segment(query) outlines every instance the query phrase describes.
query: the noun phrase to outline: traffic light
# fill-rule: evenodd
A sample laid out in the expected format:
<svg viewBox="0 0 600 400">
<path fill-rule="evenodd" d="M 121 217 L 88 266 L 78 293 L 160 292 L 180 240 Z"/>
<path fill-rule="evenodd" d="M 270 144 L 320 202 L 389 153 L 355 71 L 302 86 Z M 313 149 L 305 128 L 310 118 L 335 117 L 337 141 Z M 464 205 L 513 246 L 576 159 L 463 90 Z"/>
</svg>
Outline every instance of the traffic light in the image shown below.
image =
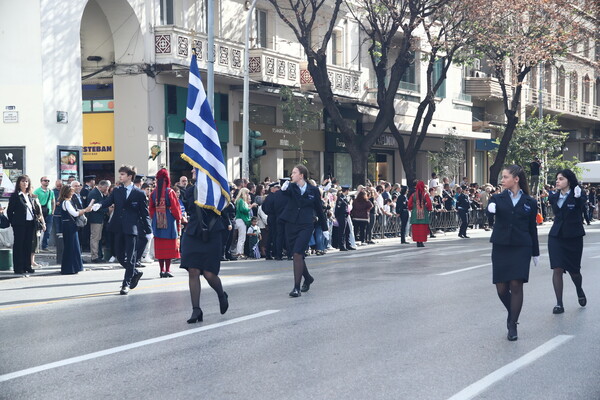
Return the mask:
<svg viewBox="0 0 600 400">
<path fill-rule="evenodd" d="M 257 138 L 261 137 L 261 132 L 253 130 L 249 130 L 249 159 L 251 160 L 256 159 L 266 154 L 266 150 L 262 148 L 267 145 L 266 140 L 262 140 Z"/>
</svg>

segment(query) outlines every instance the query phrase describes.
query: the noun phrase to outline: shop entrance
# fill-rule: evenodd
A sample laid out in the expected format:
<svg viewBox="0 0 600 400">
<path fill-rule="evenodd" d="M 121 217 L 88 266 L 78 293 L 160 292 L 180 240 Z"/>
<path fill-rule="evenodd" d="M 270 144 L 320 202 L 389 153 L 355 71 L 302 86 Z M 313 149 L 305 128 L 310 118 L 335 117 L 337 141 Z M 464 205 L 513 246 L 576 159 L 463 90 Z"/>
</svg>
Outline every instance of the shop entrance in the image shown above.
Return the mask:
<svg viewBox="0 0 600 400">
<path fill-rule="evenodd" d="M 374 186 L 380 181 L 383 180 L 394 183 L 394 157 L 393 152 L 381 151 L 374 151 L 368 155 L 367 173 L 367 177 Z"/>
</svg>

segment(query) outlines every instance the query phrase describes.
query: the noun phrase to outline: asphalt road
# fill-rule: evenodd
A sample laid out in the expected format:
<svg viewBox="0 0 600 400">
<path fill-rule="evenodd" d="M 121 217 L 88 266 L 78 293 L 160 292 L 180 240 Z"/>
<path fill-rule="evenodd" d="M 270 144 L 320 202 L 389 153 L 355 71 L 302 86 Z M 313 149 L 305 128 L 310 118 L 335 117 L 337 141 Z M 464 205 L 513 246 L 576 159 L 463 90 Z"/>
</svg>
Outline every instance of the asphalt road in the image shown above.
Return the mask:
<svg viewBox="0 0 600 400">
<path fill-rule="evenodd" d="M 332 252 L 323 257 L 310 256 L 306 261 L 316 280 L 309 292 L 296 299 L 287 297 L 292 285 L 291 261 L 247 261 L 223 263 L 221 275 L 231 307 L 225 316 L 219 314 L 217 297 L 203 280 L 202 305 L 205 322 L 192 325 L 185 323 L 191 312 L 186 271 L 177 269 L 173 279 L 158 279 L 158 265 L 148 266 L 138 287 L 127 296 L 117 295 L 123 271 L 118 269 L 87 271 L 75 276 L 48 275 L 0 281 L 0 399 L 101 399 L 108 398 L 183 399 L 491 399 L 600 399 L 600 297 L 599 293 L 600 223 L 587 228 L 582 274 L 589 305 L 581 309 L 572 283 L 565 279 L 565 314 L 553 315 L 554 298 L 546 246 L 547 227 L 540 228 L 541 265 L 532 268 L 520 321 L 518 342 L 506 341 L 506 315 L 491 283 L 491 271 L 489 234 L 479 231 L 470 239 L 457 239 L 453 233 L 431 240 L 423 250 L 392 239 L 351 252 Z"/>
</svg>

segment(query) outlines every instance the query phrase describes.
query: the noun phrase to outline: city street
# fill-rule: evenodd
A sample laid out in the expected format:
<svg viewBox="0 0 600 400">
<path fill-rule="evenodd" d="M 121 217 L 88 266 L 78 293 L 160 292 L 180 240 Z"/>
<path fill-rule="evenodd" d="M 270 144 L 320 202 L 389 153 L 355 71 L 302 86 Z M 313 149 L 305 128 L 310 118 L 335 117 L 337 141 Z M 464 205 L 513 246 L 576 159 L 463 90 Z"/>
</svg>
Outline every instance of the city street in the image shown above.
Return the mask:
<svg viewBox="0 0 600 400">
<path fill-rule="evenodd" d="M 241 261 L 222 263 L 221 275 L 231 305 L 226 315 L 219 315 L 217 296 L 204 280 L 201 302 L 205 322 L 190 325 L 185 322 L 191 313 L 186 271 L 174 267 L 175 279 L 158 279 L 158 263 L 146 266 L 140 285 L 127 296 L 117 294 L 124 270 L 116 268 L 86 271 L 74 276 L 49 275 L 0 280 L 0 399 L 97 399 L 108 398 L 183 399 L 499 399 L 600 399 L 600 296 L 597 285 L 600 280 L 600 223 L 586 227 L 582 274 L 589 305 L 580 308 L 572 281 L 565 276 L 565 314 L 552 315 L 555 301 L 547 252 L 548 224 L 540 228 L 541 265 L 532 266 L 516 343 L 506 340 L 506 313 L 492 285 L 489 232 L 469 230 L 470 239 L 458 239 L 454 231 L 430 240 L 424 249 L 401 244 L 399 239 L 381 240 L 379 244 L 344 253 L 333 251 L 322 257 L 310 256 L 306 262 L 315 279 L 310 291 L 295 299 L 287 296 L 293 285 L 291 261 Z"/>
</svg>

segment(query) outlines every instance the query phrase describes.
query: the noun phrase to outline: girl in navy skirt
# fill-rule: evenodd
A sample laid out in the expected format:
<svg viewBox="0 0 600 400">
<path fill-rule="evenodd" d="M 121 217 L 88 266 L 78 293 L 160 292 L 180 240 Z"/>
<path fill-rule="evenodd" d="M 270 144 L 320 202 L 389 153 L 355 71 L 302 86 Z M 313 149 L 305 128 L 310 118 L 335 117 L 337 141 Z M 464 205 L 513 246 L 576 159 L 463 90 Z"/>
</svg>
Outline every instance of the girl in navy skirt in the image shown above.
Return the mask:
<svg viewBox="0 0 600 400">
<path fill-rule="evenodd" d="M 302 292 L 307 292 L 314 280 L 308 271 L 304 258 L 316 222 L 320 223 L 324 232 L 328 230 L 328 226 L 324 213 L 319 189 L 308 182 L 308 169 L 302 165 L 298 165 L 292 169 L 291 183 L 286 182 L 282 187 L 282 191 L 289 199 L 280 217 L 285 223 L 285 229 L 288 246 L 288 254 L 293 254 L 294 288 L 289 294 L 290 297 L 300 297 Z M 300 287 L 302 277 L 304 277 L 304 285 Z"/>
<path fill-rule="evenodd" d="M 548 246 L 551 270 L 553 268 L 553 284 L 557 302 L 553 310 L 553 314 L 560 314 L 564 312 L 562 297 L 563 291 L 563 274 L 569 273 L 576 289 L 579 304 L 583 307 L 588 303 L 582 287 L 581 262 L 583 247 L 583 238 L 585 234 L 582 215 L 586 210 L 586 198 L 578 184 L 577 179 L 573 171 L 566 169 L 556 173 L 556 193 L 552 194 L 549 198 L 555 217 L 548 239 Z"/>
<path fill-rule="evenodd" d="M 488 211 L 495 216 L 494 228 L 490 240 L 493 244 L 492 252 L 493 282 L 496 286 L 498 295 L 508 313 L 507 321 L 508 337 L 509 342 L 517 340 L 517 322 L 521 311 L 523 300 L 523 283 L 528 282 L 530 262 L 532 258 L 536 266 L 539 258 L 539 248 L 536 219 L 537 211 L 537 201 L 529 196 L 529 191 L 524 171 L 519 165 L 513 165 L 503 169 L 501 181 L 504 191 L 497 195 L 492 196 L 488 205 Z"/>
</svg>

